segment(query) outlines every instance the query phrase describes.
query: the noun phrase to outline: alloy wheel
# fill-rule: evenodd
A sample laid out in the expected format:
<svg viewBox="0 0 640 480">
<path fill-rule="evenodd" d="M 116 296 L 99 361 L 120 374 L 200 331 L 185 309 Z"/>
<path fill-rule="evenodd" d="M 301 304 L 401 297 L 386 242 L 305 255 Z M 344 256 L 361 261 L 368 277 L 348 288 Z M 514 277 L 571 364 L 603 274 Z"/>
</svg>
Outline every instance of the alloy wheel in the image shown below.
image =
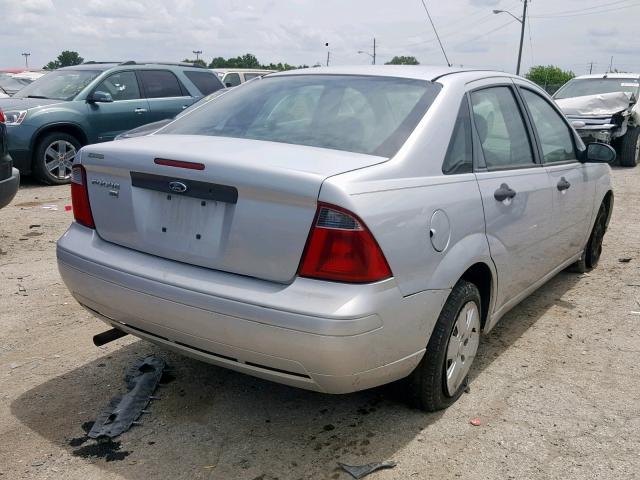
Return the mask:
<svg viewBox="0 0 640 480">
<path fill-rule="evenodd" d="M 56 140 L 49 145 L 45 150 L 44 157 L 44 161 L 45 167 L 51 176 L 60 180 L 65 180 L 70 178 L 73 164 L 77 151 L 75 146 L 69 142 L 64 140 Z"/>
</svg>

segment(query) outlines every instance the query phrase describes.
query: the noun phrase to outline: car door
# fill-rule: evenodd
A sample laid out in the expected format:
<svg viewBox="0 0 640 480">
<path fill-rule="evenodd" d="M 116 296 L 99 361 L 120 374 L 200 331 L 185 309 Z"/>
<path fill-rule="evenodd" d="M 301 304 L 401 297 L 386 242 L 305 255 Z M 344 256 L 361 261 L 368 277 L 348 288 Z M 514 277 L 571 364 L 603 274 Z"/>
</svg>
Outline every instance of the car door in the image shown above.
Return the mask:
<svg viewBox="0 0 640 480">
<path fill-rule="evenodd" d="M 113 140 L 118 134 L 150 122 L 148 115 L 149 107 L 147 100 L 142 97 L 137 77 L 134 71 L 121 71 L 112 74 L 105 78 L 92 92 L 90 96 L 96 92 L 104 92 L 113 102 L 99 102 L 87 103 L 87 119 L 92 131 L 91 140 L 100 142 Z"/>
<path fill-rule="evenodd" d="M 582 251 L 585 246 L 589 230 L 591 213 L 595 196 L 595 182 L 589 178 L 589 172 L 586 165 L 578 161 L 574 135 L 561 113 L 548 100 L 532 89 L 520 85 L 519 90 L 534 128 L 538 142 L 539 155 L 542 159 L 552 188 L 553 216 L 553 236 L 549 244 L 550 250 L 549 255 L 554 255 L 559 265 Z"/>
<path fill-rule="evenodd" d="M 507 308 L 519 301 L 529 287 L 542 278 L 551 268 L 552 262 L 544 255 L 544 247 L 551 234 L 551 224 L 550 217 L 552 206 L 549 178 L 541 164 L 537 163 L 530 132 L 525 121 L 513 84 L 505 80 L 505 84 L 496 84 L 496 80 L 482 82 L 478 88 L 472 90 L 469 95 L 476 138 L 478 159 L 476 170 L 476 178 L 480 189 L 484 210 L 487 239 L 498 277 L 498 291 L 496 297 L 496 309 Z"/>
<path fill-rule="evenodd" d="M 169 70 L 157 69 L 159 70 L 140 70 L 138 73 L 140 77 L 144 94 L 149 103 L 149 117 L 151 122 L 172 118 L 183 110 L 190 106 L 195 100 L 188 92 L 186 88 L 180 82 L 174 73 Z"/>
</svg>

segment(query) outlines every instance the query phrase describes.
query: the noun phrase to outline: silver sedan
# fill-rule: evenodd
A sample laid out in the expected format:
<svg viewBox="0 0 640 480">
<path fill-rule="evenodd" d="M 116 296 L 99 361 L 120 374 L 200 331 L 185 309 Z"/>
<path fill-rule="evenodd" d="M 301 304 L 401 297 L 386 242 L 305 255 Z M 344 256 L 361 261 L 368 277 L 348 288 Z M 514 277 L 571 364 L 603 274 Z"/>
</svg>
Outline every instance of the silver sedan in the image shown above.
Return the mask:
<svg viewBox="0 0 640 480">
<path fill-rule="evenodd" d="M 443 409 L 463 393 L 480 339 L 511 308 L 568 265 L 582 271 L 596 267 L 614 201 L 607 163 L 616 158 L 612 148 L 597 143 L 585 146 L 550 98 L 538 87 L 522 78 L 499 72 L 458 70 L 433 67 L 375 66 L 352 68 L 316 68 L 276 74 L 233 91 L 179 118 L 151 136 L 83 147 L 73 170 L 72 192 L 75 220 L 57 245 L 58 265 L 64 281 L 78 302 L 114 328 L 214 364 L 293 386 L 330 393 L 352 392 L 403 379 L 410 398 L 424 410 Z"/>
</svg>

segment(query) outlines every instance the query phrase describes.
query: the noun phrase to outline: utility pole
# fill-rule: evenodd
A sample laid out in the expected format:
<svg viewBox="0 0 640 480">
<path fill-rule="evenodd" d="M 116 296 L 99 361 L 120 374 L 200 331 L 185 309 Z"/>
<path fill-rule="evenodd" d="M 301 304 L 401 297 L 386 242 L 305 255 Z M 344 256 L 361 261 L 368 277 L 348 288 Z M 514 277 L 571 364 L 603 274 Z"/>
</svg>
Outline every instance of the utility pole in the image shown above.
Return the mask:
<svg viewBox="0 0 640 480">
<path fill-rule="evenodd" d="M 613 56 L 611 56 L 610 64 L 609 69 L 609 73 L 612 73 L 613 71 Z"/>
<path fill-rule="evenodd" d="M 525 31 L 527 6 L 528 0 L 524 0 L 524 4 L 521 25 L 521 33 L 519 50 L 517 66 L 516 75 L 520 75 L 521 61 L 522 54 L 523 48 L 524 37 Z"/>
<path fill-rule="evenodd" d="M 28 71 L 29 66 L 28 65 L 28 58 L 31 54 L 27 52 L 22 53 L 20 54 L 25 57 L 25 66 Z"/>
<path fill-rule="evenodd" d="M 372 60 L 372 65 L 376 65 L 376 40 L 374 36 L 373 41 L 373 53 L 372 53 L 365 51 L 361 51 L 363 50 L 358 51 L 358 54 L 365 54 L 369 56 Z"/>
<path fill-rule="evenodd" d="M 524 38 L 526 23 L 526 16 L 528 1 L 530 0 L 524 0 L 523 13 L 521 18 L 519 18 L 510 12 L 506 10 L 493 10 L 494 14 L 506 13 L 512 17 L 521 24 L 521 32 L 517 65 L 516 74 L 519 75 L 520 74 L 521 62 L 523 47 Z"/>
<path fill-rule="evenodd" d="M 201 50 L 196 50 L 192 51 L 196 56 L 196 61 L 199 60 L 199 55 L 203 53 L 203 51 Z"/>
<path fill-rule="evenodd" d="M 327 48 L 327 54 L 326 65 L 328 68 L 330 61 L 330 52 L 328 48 L 329 48 L 329 43 L 327 42 L 326 41 L 325 45 Z"/>
<path fill-rule="evenodd" d="M 376 63 L 376 40 L 374 36 L 373 41 L 373 65 L 377 64 Z"/>
<path fill-rule="evenodd" d="M 589 74 L 592 74 L 594 62 L 593 61 L 588 63 L 589 67 Z"/>
</svg>

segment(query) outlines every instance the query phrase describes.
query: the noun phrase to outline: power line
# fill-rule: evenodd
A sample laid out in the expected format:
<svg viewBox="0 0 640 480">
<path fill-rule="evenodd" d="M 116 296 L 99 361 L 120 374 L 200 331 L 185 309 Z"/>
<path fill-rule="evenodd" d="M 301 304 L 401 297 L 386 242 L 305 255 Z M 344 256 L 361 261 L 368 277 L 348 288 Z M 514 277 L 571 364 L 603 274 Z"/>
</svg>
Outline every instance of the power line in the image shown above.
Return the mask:
<svg viewBox="0 0 640 480">
<path fill-rule="evenodd" d="M 466 44 L 475 40 L 486 36 L 497 31 L 502 29 L 516 21 L 515 19 L 511 19 L 506 23 L 499 26 L 489 31 L 488 31 L 466 40 L 456 45 L 454 45 L 454 48 Z"/>
<path fill-rule="evenodd" d="M 544 15 L 544 16 L 549 15 L 549 16 L 554 15 L 559 15 L 577 13 L 581 13 L 585 11 L 590 10 L 598 9 L 609 6 L 618 4 L 625 3 L 633 2 L 635 0 L 617 0 L 617 1 L 605 3 L 579 9 L 568 10 L 566 11 L 552 12 Z"/>
<path fill-rule="evenodd" d="M 447 65 L 447 66 L 451 67 L 452 66 L 447 56 L 444 48 L 441 41 L 436 28 L 434 24 L 425 2 L 425 0 L 421 0 L 421 2 L 426 12 L 433 29 L 446 61 Z"/>
<path fill-rule="evenodd" d="M 577 17 L 604 13 L 638 7 L 640 6 L 640 4 L 635 4 L 631 5 L 623 6 L 615 8 L 601 10 L 589 12 L 570 14 L 555 14 L 539 15 L 531 18 L 548 19 L 557 18 Z"/>
</svg>

